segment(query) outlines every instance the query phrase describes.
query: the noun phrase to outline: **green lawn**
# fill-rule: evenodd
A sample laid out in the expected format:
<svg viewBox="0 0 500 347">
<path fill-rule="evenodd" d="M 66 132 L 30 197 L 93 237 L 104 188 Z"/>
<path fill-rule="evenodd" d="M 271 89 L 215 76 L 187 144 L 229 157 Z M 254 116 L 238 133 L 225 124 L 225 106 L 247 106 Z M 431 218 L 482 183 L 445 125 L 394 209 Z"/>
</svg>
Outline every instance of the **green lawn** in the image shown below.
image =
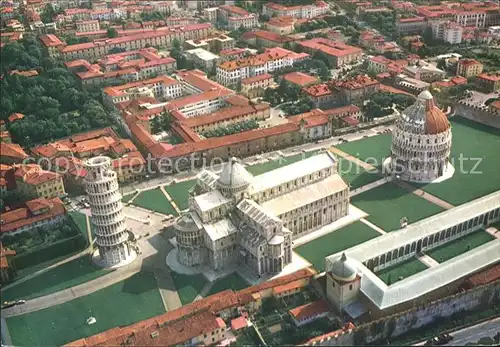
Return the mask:
<svg viewBox="0 0 500 347">
<path fill-rule="evenodd" d="M 431 250 L 424 252 L 438 262 L 443 262 L 460 255 L 464 253 L 488 242 L 495 239 L 490 234 L 483 230 L 479 230 L 472 233 L 466 235 L 460 238 L 438 247 Z"/>
<path fill-rule="evenodd" d="M 133 204 L 143 208 L 165 214 L 177 215 L 177 213 L 164 194 L 159 187 L 155 189 L 140 192 L 138 196 L 134 199 Z"/>
<path fill-rule="evenodd" d="M 188 205 L 189 189 L 196 184 L 196 180 L 189 180 L 185 181 L 176 183 L 170 185 L 164 186 L 165 191 L 168 193 L 179 209 L 182 210 L 188 209 Z"/>
<path fill-rule="evenodd" d="M 68 213 L 69 217 L 71 218 L 80 232 L 86 237 L 88 236 L 87 230 L 86 215 L 83 213 L 76 211 L 71 211 L 69 212 Z"/>
<path fill-rule="evenodd" d="M 45 272 L 30 279 L 15 285 L 2 292 L 2 300 L 5 301 L 16 299 L 30 299 L 54 293 L 89 281 L 104 275 L 110 272 L 110 270 L 99 269 L 92 264 L 89 256 L 82 256 Z"/>
<path fill-rule="evenodd" d="M 358 221 L 316 239 L 305 244 L 299 246 L 294 249 L 297 253 L 307 260 L 319 271 L 324 271 L 324 265 L 325 257 L 336 253 L 367 241 L 375 237 L 380 236 L 378 232 L 363 223 Z"/>
<path fill-rule="evenodd" d="M 415 258 L 410 258 L 408 260 L 385 269 L 377 273 L 377 276 L 389 285 L 397 282 L 399 277 L 407 278 L 411 276 L 427 269 L 427 266 L 420 261 L 419 259 Z"/>
<path fill-rule="evenodd" d="M 363 168 L 359 166 L 355 163 L 344 158 L 337 156 L 338 164 L 338 169 L 341 175 L 350 185 L 351 189 L 355 189 L 375 181 L 383 177 L 373 171 L 368 171 Z"/>
<path fill-rule="evenodd" d="M 7 325 L 14 345 L 23 346 L 50 346 L 61 345 L 77 339 L 90 336 L 115 327 L 127 325 L 161 314 L 165 312 L 161 297 L 154 276 L 148 273 L 138 273 L 130 278 L 86 296 L 52 307 L 19 316 L 7 318 Z M 90 317 L 97 319 L 95 324 L 87 325 L 86 320 Z"/>
<path fill-rule="evenodd" d="M 193 302 L 196 297 L 201 291 L 207 282 L 204 276 L 200 274 L 194 275 L 186 275 L 177 273 L 172 270 L 171 275 L 181 301 L 183 305 Z"/>
<path fill-rule="evenodd" d="M 249 285 L 238 273 L 234 273 L 226 277 L 219 279 L 213 283 L 210 290 L 206 296 L 207 296 L 229 289 L 236 291 L 243 289 L 249 286 Z"/>
<path fill-rule="evenodd" d="M 384 135 L 373 136 L 368 138 L 364 138 L 356 141 L 345 143 L 335 146 L 337 148 L 351 155 L 369 163 L 375 166 L 380 166 L 383 162 L 384 159 L 390 155 L 390 150 L 392 138 L 391 134 L 382 134 Z"/>
<path fill-rule="evenodd" d="M 455 172 L 453 177 L 443 182 L 436 184 L 430 184 L 421 186 L 422 189 L 454 205 L 459 205 L 496 191 L 500 189 L 500 180 L 498 174 L 498 168 L 500 168 L 500 131 L 472 121 L 458 117 L 454 117 L 451 123 L 453 136 L 452 143 L 452 162 L 455 168 Z M 460 161 L 461 155 L 464 159 Z"/>
<path fill-rule="evenodd" d="M 429 202 L 424 199 L 413 194 L 404 189 L 399 187 L 392 183 L 387 183 L 383 185 L 372 189 L 357 195 L 351 198 L 351 203 L 370 215 L 365 218 L 387 232 L 400 229 L 400 220 L 404 217 L 408 218 L 410 224 L 443 211 L 442 208 Z"/>
<path fill-rule="evenodd" d="M 306 159 L 317 154 L 317 151 L 311 151 L 307 152 L 301 153 L 291 156 L 281 157 L 279 159 L 246 167 L 247 170 L 255 176 L 284 166 L 292 164 L 301 160 Z"/>
<path fill-rule="evenodd" d="M 125 203 L 129 202 L 132 198 L 136 195 L 135 192 L 134 193 L 128 194 L 122 197 L 122 202 Z"/>
</svg>

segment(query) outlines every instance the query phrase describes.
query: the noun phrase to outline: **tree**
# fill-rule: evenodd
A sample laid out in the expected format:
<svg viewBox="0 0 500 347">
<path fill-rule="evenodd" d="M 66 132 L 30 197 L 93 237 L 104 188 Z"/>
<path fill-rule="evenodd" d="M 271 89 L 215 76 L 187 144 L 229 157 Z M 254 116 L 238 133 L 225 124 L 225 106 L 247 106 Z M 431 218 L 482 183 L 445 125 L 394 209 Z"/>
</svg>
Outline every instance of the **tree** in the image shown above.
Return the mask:
<svg viewBox="0 0 500 347">
<path fill-rule="evenodd" d="M 107 30 L 107 34 L 108 38 L 113 38 L 118 37 L 118 33 L 116 29 L 114 28 L 108 28 Z"/>
<path fill-rule="evenodd" d="M 271 19 L 270 18 L 267 14 L 260 14 L 259 17 L 259 21 L 262 22 L 267 22 Z"/>
<path fill-rule="evenodd" d="M 56 14 L 56 12 L 54 9 L 53 5 L 50 3 L 48 3 L 44 8 L 41 14 L 40 13 L 40 17 L 43 23 L 49 23 L 53 22 L 53 19 Z"/>
<path fill-rule="evenodd" d="M 160 121 L 162 129 L 166 131 L 170 131 L 171 130 L 171 126 L 173 121 L 173 117 L 169 111 L 165 108 L 164 109 L 160 116 Z"/>
</svg>

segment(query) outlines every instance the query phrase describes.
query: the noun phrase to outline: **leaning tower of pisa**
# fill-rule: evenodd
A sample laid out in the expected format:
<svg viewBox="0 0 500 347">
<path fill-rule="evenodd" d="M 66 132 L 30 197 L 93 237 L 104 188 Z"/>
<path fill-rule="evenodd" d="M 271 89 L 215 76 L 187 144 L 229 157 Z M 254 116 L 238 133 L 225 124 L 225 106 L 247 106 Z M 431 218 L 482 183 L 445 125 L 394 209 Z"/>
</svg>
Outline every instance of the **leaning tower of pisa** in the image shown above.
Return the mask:
<svg viewBox="0 0 500 347">
<path fill-rule="evenodd" d="M 135 259 L 136 253 L 129 242 L 129 234 L 126 229 L 125 219 L 122 210 L 122 205 L 116 173 L 111 168 L 111 159 L 104 156 L 100 156 L 89 159 L 85 163 L 87 174 L 85 180 L 86 191 L 91 211 L 91 220 L 93 227 L 97 249 L 94 255 L 95 261 L 104 267 L 116 267 L 128 264 Z"/>
</svg>

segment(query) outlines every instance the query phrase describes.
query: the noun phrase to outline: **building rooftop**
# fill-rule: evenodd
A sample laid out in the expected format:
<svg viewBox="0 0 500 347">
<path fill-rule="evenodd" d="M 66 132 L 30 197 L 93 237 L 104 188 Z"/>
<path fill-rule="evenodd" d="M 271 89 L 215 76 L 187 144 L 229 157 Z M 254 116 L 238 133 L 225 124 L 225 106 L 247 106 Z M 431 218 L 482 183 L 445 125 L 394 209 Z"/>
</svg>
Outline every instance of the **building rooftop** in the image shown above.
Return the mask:
<svg viewBox="0 0 500 347">
<path fill-rule="evenodd" d="M 293 309 L 289 310 L 290 315 L 297 321 L 304 320 L 317 316 L 321 314 L 327 313 L 330 311 L 329 306 L 327 302 L 323 300 L 319 300 L 297 307 Z"/>
<path fill-rule="evenodd" d="M 300 72 L 291 72 L 284 75 L 283 76 L 284 79 L 289 82 L 299 86 L 303 87 L 307 85 L 315 84 L 319 82 L 319 78 Z"/>
<path fill-rule="evenodd" d="M 314 50 L 319 50 L 328 55 L 338 57 L 342 57 L 347 55 L 356 54 L 361 54 L 363 49 L 354 46 L 350 46 L 344 43 L 338 42 L 323 38 L 315 38 L 313 39 L 307 40 L 299 42 L 299 45 Z"/>
</svg>

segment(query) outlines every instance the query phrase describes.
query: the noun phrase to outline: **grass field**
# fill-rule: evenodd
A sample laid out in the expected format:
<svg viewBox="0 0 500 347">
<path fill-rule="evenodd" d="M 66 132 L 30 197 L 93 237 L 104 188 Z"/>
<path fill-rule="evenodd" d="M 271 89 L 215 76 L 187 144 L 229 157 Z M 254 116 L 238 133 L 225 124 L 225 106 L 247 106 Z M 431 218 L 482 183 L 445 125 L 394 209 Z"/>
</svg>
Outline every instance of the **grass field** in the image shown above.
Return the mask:
<svg viewBox="0 0 500 347">
<path fill-rule="evenodd" d="M 196 297 L 207 283 L 203 275 L 199 274 L 195 275 L 186 275 L 177 273 L 172 271 L 171 275 L 181 301 L 183 305 L 193 302 Z"/>
<path fill-rule="evenodd" d="M 87 230 L 86 215 L 83 213 L 76 211 L 69 211 L 68 214 L 75 224 L 78 230 L 87 238 L 88 235 Z"/>
<path fill-rule="evenodd" d="M 324 261 L 325 257 L 354 246 L 381 235 L 378 232 L 361 222 L 356 222 L 302 245 L 298 246 L 293 250 L 312 264 L 318 272 L 324 271 Z"/>
<path fill-rule="evenodd" d="M 188 195 L 189 197 L 188 190 L 196 184 L 196 180 L 189 180 L 164 186 L 165 191 L 168 193 L 175 203 L 180 210 L 184 210 L 188 208 Z"/>
<path fill-rule="evenodd" d="M 134 199 L 133 204 L 137 206 L 142 207 L 146 209 L 165 214 L 177 215 L 177 213 L 164 194 L 159 187 L 152 190 L 143 191 Z"/>
<path fill-rule="evenodd" d="M 382 135 L 374 136 L 351 142 L 345 143 L 335 146 L 337 148 L 351 155 L 369 163 L 375 166 L 380 166 L 383 162 L 384 159 L 390 155 L 390 150 L 392 138 L 391 134 L 384 134 Z"/>
<path fill-rule="evenodd" d="M 279 158 L 279 159 L 263 163 L 252 165 L 245 168 L 255 176 L 284 166 L 289 165 L 317 154 L 317 151 L 311 151 L 289 156 Z"/>
<path fill-rule="evenodd" d="M 458 117 L 454 117 L 452 121 L 452 162 L 455 168 L 455 172 L 453 177 L 443 182 L 436 184 L 430 184 L 421 186 L 422 189 L 454 205 L 462 204 L 493 192 L 500 189 L 500 180 L 498 177 L 498 169 L 500 165 L 500 130 L 487 127 L 481 124 Z M 460 161 L 461 155 L 464 160 Z"/>
<path fill-rule="evenodd" d="M 2 291 L 2 300 L 5 301 L 16 299 L 30 299 L 54 293 L 89 281 L 104 275 L 110 272 L 110 270 L 99 269 L 93 266 L 90 260 L 89 256 L 82 256 L 45 272 L 30 279 L 15 285 L 6 290 Z"/>
<path fill-rule="evenodd" d="M 136 194 L 135 191 L 134 193 L 128 194 L 122 197 L 122 202 L 125 203 L 129 202 Z"/>
<path fill-rule="evenodd" d="M 138 273 L 130 278 L 86 296 L 52 307 L 19 316 L 7 318 L 7 325 L 14 345 L 21 346 L 50 346 L 61 345 L 80 338 L 90 336 L 114 327 L 132 324 L 165 312 L 161 297 L 153 275 L 146 273 Z M 86 320 L 90 317 L 94 317 L 97 322 L 92 325 L 87 325 Z"/>
<path fill-rule="evenodd" d="M 355 189 L 375 181 L 383 177 L 374 172 L 368 171 L 354 163 L 348 160 L 341 157 L 337 156 L 338 163 L 338 169 L 342 177 L 351 185 L 351 189 Z"/>
<path fill-rule="evenodd" d="M 222 291 L 227 289 L 231 289 L 237 291 L 245 288 L 249 286 L 249 285 L 238 273 L 234 273 L 226 277 L 219 279 L 213 283 L 210 290 L 206 296 L 208 296 Z"/>
<path fill-rule="evenodd" d="M 442 208 L 429 202 L 424 199 L 413 194 L 391 183 L 387 183 L 383 185 L 372 189 L 352 197 L 351 203 L 370 215 L 365 218 L 387 232 L 393 231 L 400 228 L 400 221 L 402 217 L 407 217 L 410 224 L 443 211 Z"/>
<path fill-rule="evenodd" d="M 399 277 L 407 278 L 411 276 L 427 269 L 427 266 L 420 261 L 419 259 L 415 258 L 410 259 L 398 264 L 385 269 L 377 273 L 377 276 L 389 285 L 397 282 Z"/>
<path fill-rule="evenodd" d="M 431 250 L 424 252 L 438 262 L 443 262 L 453 258 L 484 244 L 494 239 L 495 238 L 484 230 L 479 230 L 472 233 L 466 235 L 460 238 L 438 247 Z"/>
</svg>

